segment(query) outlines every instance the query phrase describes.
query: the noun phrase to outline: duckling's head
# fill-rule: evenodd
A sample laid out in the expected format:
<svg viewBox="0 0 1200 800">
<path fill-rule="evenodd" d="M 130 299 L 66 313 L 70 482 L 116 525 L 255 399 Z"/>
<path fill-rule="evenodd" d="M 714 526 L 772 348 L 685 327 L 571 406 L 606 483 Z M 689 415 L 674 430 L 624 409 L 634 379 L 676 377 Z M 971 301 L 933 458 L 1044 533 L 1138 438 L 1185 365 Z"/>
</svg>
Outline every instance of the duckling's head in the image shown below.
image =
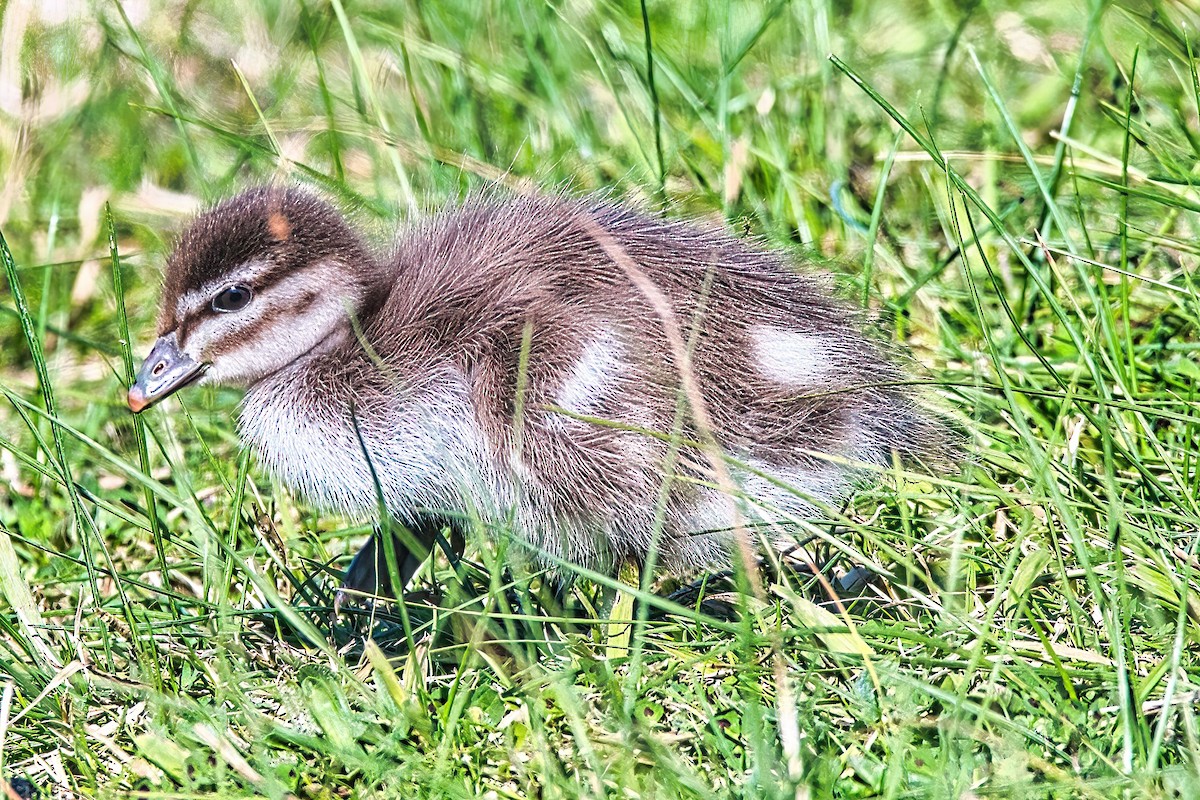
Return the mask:
<svg viewBox="0 0 1200 800">
<path fill-rule="evenodd" d="M 375 263 L 357 235 L 333 207 L 309 193 L 293 188 L 264 187 L 248 191 L 220 204 L 196 218 L 180 238 L 166 265 L 158 323 L 158 339 L 127 394 L 130 408 L 137 413 L 194 381 L 247 386 L 284 368 L 325 342 L 336 331 L 345 330 L 365 298 Z"/>
</svg>

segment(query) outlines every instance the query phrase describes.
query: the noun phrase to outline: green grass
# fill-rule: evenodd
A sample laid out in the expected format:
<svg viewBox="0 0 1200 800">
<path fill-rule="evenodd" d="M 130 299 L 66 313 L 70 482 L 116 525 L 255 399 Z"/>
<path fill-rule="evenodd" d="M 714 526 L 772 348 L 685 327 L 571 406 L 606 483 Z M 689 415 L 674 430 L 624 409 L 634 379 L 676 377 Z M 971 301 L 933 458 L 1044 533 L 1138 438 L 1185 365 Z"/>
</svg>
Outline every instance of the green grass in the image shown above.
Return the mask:
<svg viewBox="0 0 1200 800">
<path fill-rule="evenodd" d="M 262 2 L 236 12 L 216 3 L 103 4 L 56 16 L 7 0 L 0 49 L 0 252 L 9 289 L 0 306 L 0 772 L 41 785 L 44 795 L 386 797 L 1186 798 L 1200 796 L 1200 561 L 1200 416 L 1197 412 L 1200 90 L 1192 59 L 1200 17 L 1178 2 L 1062 3 L 774 2 Z M 126 411 L 123 389 L 151 337 L 159 271 L 172 237 L 192 210 L 249 184 L 270 179 L 306 183 L 348 204 L 382 246 L 398 220 L 497 183 L 608 192 L 676 215 L 716 219 L 830 269 L 914 355 L 931 394 L 963 430 L 969 460 L 951 475 L 890 474 L 813 529 L 820 557 L 837 571 L 866 564 L 884 576 L 874 600 L 839 609 L 799 579 L 775 588 L 730 623 L 687 608 L 630 627 L 646 595 L 599 577 L 579 583 L 568 617 L 551 609 L 533 579 L 505 585 L 502 531 L 494 547 L 472 545 L 463 587 L 442 563 L 440 609 L 415 603 L 366 648 L 330 616 L 330 565 L 362 541 L 365 522 L 318 515 L 268 480 L 235 440 L 236 392 L 198 389 L 139 419 Z"/>
</svg>

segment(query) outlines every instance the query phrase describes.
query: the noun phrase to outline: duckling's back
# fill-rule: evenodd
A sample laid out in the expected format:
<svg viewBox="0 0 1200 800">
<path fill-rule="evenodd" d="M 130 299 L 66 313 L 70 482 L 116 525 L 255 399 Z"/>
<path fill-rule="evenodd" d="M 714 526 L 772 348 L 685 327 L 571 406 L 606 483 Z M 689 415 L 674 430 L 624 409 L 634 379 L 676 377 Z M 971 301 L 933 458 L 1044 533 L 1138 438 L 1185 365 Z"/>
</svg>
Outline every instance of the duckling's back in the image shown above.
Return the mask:
<svg viewBox="0 0 1200 800">
<path fill-rule="evenodd" d="M 839 500 L 870 467 L 887 464 L 893 451 L 910 460 L 941 450 L 941 428 L 915 404 L 901 371 L 863 331 L 860 317 L 833 298 L 824 280 L 797 271 L 782 255 L 701 226 L 662 219 L 606 202 L 525 197 L 506 201 L 476 201 L 422 223 L 403 237 L 392 262 L 392 275 L 364 323 L 366 337 L 397 385 L 420 382 L 420 375 L 445 375 L 469 401 L 468 414 L 487 457 L 493 501 L 516 508 L 516 523 L 539 552 L 601 570 L 645 557 L 658 530 L 660 559 L 674 569 L 708 565 L 726 558 L 730 527 L 740 519 L 770 527 L 793 516 L 811 517 L 821 505 Z M 732 500 L 702 443 L 711 434 L 737 487 Z M 699 397 L 684 392 L 681 368 L 689 371 Z M 681 365 L 679 345 L 691 355 Z"/>
</svg>

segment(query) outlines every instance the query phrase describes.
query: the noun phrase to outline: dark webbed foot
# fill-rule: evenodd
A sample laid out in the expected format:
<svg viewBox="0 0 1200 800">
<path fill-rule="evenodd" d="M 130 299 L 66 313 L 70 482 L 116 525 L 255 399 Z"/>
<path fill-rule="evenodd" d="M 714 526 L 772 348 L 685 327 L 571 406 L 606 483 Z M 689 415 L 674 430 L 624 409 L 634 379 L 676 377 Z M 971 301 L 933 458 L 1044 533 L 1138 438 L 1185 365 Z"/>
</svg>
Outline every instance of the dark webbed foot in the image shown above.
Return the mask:
<svg viewBox="0 0 1200 800">
<path fill-rule="evenodd" d="M 395 599 L 409 583 L 437 543 L 448 549 L 448 554 L 453 560 L 461 552 L 462 541 L 453 524 L 443 519 L 434 517 L 422 517 L 412 524 L 403 527 L 396 523 L 375 533 L 355 556 L 347 569 L 335 598 L 335 610 L 351 603 L 353 598 Z M 391 537 L 395 566 L 394 572 L 389 566 L 384 538 L 387 534 Z M 452 543 L 446 541 L 443 530 L 450 529 Z"/>
</svg>

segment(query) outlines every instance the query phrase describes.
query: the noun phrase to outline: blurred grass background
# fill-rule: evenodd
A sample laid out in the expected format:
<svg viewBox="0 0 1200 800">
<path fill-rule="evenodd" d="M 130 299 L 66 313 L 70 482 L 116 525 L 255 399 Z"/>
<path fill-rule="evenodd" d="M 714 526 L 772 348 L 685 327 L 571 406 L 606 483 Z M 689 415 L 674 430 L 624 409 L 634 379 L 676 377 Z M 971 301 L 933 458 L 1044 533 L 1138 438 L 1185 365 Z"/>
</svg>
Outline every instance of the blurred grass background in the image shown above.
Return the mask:
<svg viewBox="0 0 1200 800">
<path fill-rule="evenodd" d="M 1192 57 L 1200 8 L 1193 2 L 630 2 L 160 2 L 88 3 L 0 2 L 0 227 L 8 288 L 0 307 L 0 770 L 53 796 L 490 797 L 1188 798 L 1200 796 L 1198 601 L 1197 229 L 1200 84 Z M 552 618 L 524 586 L 440 610 L 398 655 L 355 647 L 331 627 L 321 569 L 358 544 L 367 527 L 311 512 L 261 475 L 235 442 L 236 392 L 195 390 L 139 421 L 123 405 L 129 366 L 150 344 L 160 265 L 173 235 L 198 207 L 262 180 L 303 182 L 343 201 L 383 247 L 397 222 L 495 184 L 610 193 L 674 215 L 712 219 L 824 265 L 914 353 L 932 393 L 964 429 L 971 458 L 958 475 L 899 475 L 857 495 L 837 520 L 813 525 L 832 566 L 868 565 L 884 579 L 845 615 L 812 587 L 784 585 L 732 625 L 693 611 L 632 628 L 603 603 L 579 624 Z M 458 618 L 472 634 L 432 639 Z"/>
</svg>

